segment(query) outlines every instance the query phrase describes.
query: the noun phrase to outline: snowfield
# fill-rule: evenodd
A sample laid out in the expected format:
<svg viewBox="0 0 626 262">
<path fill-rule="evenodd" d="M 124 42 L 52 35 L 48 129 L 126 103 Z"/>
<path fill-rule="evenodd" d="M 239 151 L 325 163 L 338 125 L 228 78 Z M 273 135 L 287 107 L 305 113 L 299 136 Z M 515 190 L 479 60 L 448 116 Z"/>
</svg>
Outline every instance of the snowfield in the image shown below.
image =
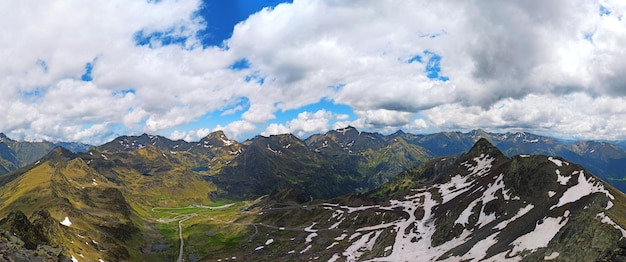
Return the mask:
<svg viewBox="0 0 626 262">
<path fill-rule="evenodd" d="M 605 194 L 611 200 L 615 199 L 601 183 L 581 170 L 572 172 L 571 175 L 561 175 L 561 171 L 556 169 L 557 180 L 556 184 L 560 189 L 546 191 L 546 199 L 552 203 L 549 214 L 534 222 L 538 211 L 550 207 L 521 200 L 519 196 L 513 196 L 505 184 L 505 173 L 492 173 L 494 157 L 483 154 L 459 165 L 467 170 L 467 175 L 451 174 L 447 182 L 424 187 L 409 189 L 410 194 L 375 205 L 350 206 L 333 203 L 322 203 L 320 208 L 328 215 L 321 220 L 303 225 L 302 231 L 307 233 L 303 240 L 296 241 L 302 245 L 286 254 L 316 252 L 320 249 L 327 250 L 333 255 L 327 261 L 446 261 L 450 262 L 463 261 L 520 261 L 525 256 L 548 246 L 550 242 L 569 221 L 576 212 L 567 205 L 584 197 L 597 193 Z M 490 250 L 503 238 L 502 233 L 510 231 L 519 226 L 522 217 L 532 219 L 528 231 L 520 232 L 509 239 L 503 250 L 501 244 L 496 251 Z M 441 217 L 449 218 L 457 232 L 441 240 L 442 234 L 437 223 Z M 507 209 L 505 213 L 499 217 L 486 206 L 493 201 L 497 203 L 514 204 L 515 208 Z M 351 227 L 361 212 L 373 212 L 380 218 L 359 226 Z M 619 230 L 625 238 L 626 231 L 602 212 L 596 215 L 597 221 L 608 224 Z M 546 260 L 558 260 L 562 254 L 556 251 L 540 255 Z M 561 169 L 570 163 L 550 157 L 547 159 Z M 337 232 L 329 242 L 313 241 L 324 238 L 327 232 Z M 384 215 L 388 212 L 403 214 L 387 219 Z M 274 241 L 270 239 L 262 246 L 257 247 L 257 251 L 265 248 Z M 610 200 L 605 210 L 609 209 L 615 205 Z M 460 208 L 452 209 L 458 203 L 464 203 Z M 317 247 L 315 242 L 324 243 L 322 247 Z M 438 236 L 439 243 L 433 240 L 433 236 Z M 475 243 L 470 247 L 466 247 L 468 242 Z M 471 196 L 471 200 L 459 201 Z"/>
<path fill-rule="evenodd" d="M 551 209 L 557 208 L 566 204 L 574 202 L 585 196 L 598 192 L 604 193 L 608 197 L 611 199 L 615 199 L 604 187 L 600 182 L 591 177 L 587 178 L 585 175 L 583 170 L 577 171 L 572 175 L 578 175 L 578 183 L 575 185 L 567 189 L 567 191 L 562 195 L 557 204 L 551 207 Z"/>
</svg>

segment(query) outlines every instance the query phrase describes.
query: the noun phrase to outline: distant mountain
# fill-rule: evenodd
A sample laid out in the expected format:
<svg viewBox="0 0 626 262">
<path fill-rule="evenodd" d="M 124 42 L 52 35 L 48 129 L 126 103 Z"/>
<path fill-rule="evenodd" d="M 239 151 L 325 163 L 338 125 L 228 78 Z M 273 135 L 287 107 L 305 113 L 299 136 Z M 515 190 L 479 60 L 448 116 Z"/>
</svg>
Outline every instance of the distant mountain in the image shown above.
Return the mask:
<svg viewBox="0 0 626 262">
<path fill-rule="evenodd" d="M 25 214 L 34 214 L 38 212 L 48 212 L 57 225 L 62 224 L 53 240 L 62 247 L 62 256 L 91 261 L 152 260 L 145 252 L 150 252 L 150 242 L 158 242 L 161 238 L 149 222 L 155 219 L 150 215 L 152 208 L 185 205 L 192 203 L 203 205 L 210 203 L 208 196 L 213 186 L 191 168 L 207 160 L 183 152 L 163 151 L 155 146 L 150 145 L 133 151 L 116 152 L 100 151 L 96 146 L 86 153 L 74 153 L 59 146 L 33 164 L 28 165 L 0 178 L 0 217 L 10 216 L 11 212 L 19 211 Z M 35 247 L 41 244 L 50 246 L 49 242 L 33 240 Z"/>
<path fill-rule="evenodd" d="M 345 128 L 330 131 L 325 134 L 314 135 L 304 140 L 308 147 L 318 153 L 330 159 L 337 160 L 341 163 L 346 163 L 357 166 L 358 172 L 364 175 L 371 184 L 368 188 L 375 187 L 387 181 L 394 176 L 408 168 L 416 166 L 432 157 L 432 153 L 419 145 L 411 143 L 405 134 L 401 132 L 386 136 L 376 133 L 360 132 L 355 128 L 350 126 Z"/>
<path fill-rule="evenodd" d="M 35 162 L 56 147 L 61 146 L 76 152 L 85 152 L 89 147 L 89 145 L 78 143 L 61 142 L 55 143 L 45 141 L 39 142 L 17 141 L 9 138 L 4 134 L 0 132 L 0 176 L 8 173 L 26 165 Z"/>
<path fill-rule="evenodd" d="M 122 194 L 119 187 L 100 174 L 89 168 L 87 164 L 73 153 L 58 146 L 36 163 L 16 171 L 18 175 L 11 181 L 5 181 L 0 191 L 0 214 L 8 215 L 9 219 L 17 210 L 24 214 L 46 214 L 47 220 L 55 223 L 46 222 L 42 227 L 50 228 L 42 231 L 34 228 L 32 232 L 48 234 L 40 237 L 31 237 L 26 231 L 30 226 L 21 226 L 6 220 L 0 221 L 0 228 L 13 233 L 26 234 L 20 238 L 31 244 L 26 249 L 36 249 L 39 244 L 62 246 L 64 251 L 62 255 L 66 257 L 82 255 L 95 260 L 101 258 L 107 260 L 122 260 L 130 258 L 129 251 L 120 242 L 129 240 L 133 234 L 139 232 L 138 227 L 132 222 L 131 207 Z M 36 225 L 36 219 L 31 216 L 32 223 Z M 22 225 L 26 222 L 22 219 Z"/>
<path fill-rule="evenodd" d="M 48 142 L 23 142 L 12 140 L 0 132 L 0 175 L 8 173 L 21 167 L 36 161 L 54 148 L 55 144 Z"/>
<path fill-rule="evenodd" d="M 151 145 L 165 152 L 193 154 L 186 159 L 194 159 L 196 165 L 193 170 L 220 186 L 211 196 L 219 198 L 252 198 L 286 188 L 295 189 L 302 199 L 331 197 L 354 192 L 361 192 L 375 188 L 401 172 L 435 157 L 460 154 L 470 149 L 473 144 L 481 138 L 486 138 L 508 156 L 532 154 L 555 155 L 581 164 L 592 172 L 620 189 L 626 192 L 626 176 L 622 172 L 626 166 L 626 150 L 607 142 L 578 141 L 569 145 L 555 139 L 524 132 L 510 133 L 490 133 L 479 129 L 468 132 L 445 132 L 426 135 L 415 135 L 399 131 L 390 135 L 362 132 L 353 127 L 347 127 L 320 134 L 313 135 L 303 141 L 292 135 L 285 135 L 265 137 L 259 136 L 242 143 L 229 139 L 220 131 L 212 133 L 198 142 L 173 141 L 161 136 L 142 135 L 134 137 L 123 136 L 96 148 L 104 152 L 130 152 Z M 335 181 L 334 187 L 319 187 L 316 181 Z"/>
<path fill-rule="evenodd" d="M 581 164 L 598 176 L 621 190 L 626 192 L 626 174 L 621 170 L 626 170 L 626 150 L 618 145 L 606 142 L 580 141 L 565 143 L 556 139 L 524 132 L 510 133 L 491 133 L 478 129 L 466 133 L 458 132 L 445 132 L 423 135 L 410 134 L 400 131 L 390 135 L 362 132 L 350 126 L 320 134 L 315 134 L 302 141 L 305 147 L 298 152 L 306 152 L 299 161 L 297 152 L 286 149 L 282 150 L 290 152 L 290 168 L 307 172 L 324 172 L 331 170 L 336 170 L 350 181 L 351 186 L 325 192 L 324 197 L 372 189 L 387 181 L 398 173 L 435 157 L 459 154 L 468 150 L 479 138 L 486 138 L 508 156 L 531 154 L 555 155 Z M 207 175 L 216 175 L 222 173 L 247 174 L 252 165 L 250 161 L 239 159 L 240 155 L 249 148 L 256 148 L 255 154 L 261 154 L 255 158 L 264 163 L 285 161 L 284 156 L 273 155 L 273 160 L 264 158 L 272 155 L 262 153 L 265 147 L 255 144 L 255 140 L 266 138 L 260 136 L 241 143 L 226 137 L 223 132 L 217 131 L 196 142 L 176 141 L 160 136 L 144 134 L 139 136 L 122 136 L 95 148 L 100 152 L 110 153 L 131 152 L 151 145 L 166 153 L 173 152 L 193 155 L 194 171 Z M 87 152 L 89 145 L 74 143 L 20 142 L 12 140 L 0 133 L 0 176 L 27 164 L 32 163 L 58 145 L 64 146 L 74 152 Z M 263 179 L 257 180 L 257 193 L 246 196 L 264 194 L 293 185 L 298 179 L 289 178 L 278 173 L 282 172 L 279 164 L 277 169 L 267 169 L 265 173 L 272 177 L 284 177 L 284 181 L 267 185 Z M 320 156 L 314 159 L 320 163 L 326 163 L 324 171 L 320 169 L 311 169 L 310 155 L 313 151 Z M 218 178 L 215 181 L 227 184 L 239 184 L 236 174 L 226 179 Z M 302 195 L 319 196 L 315 188 L 304 189 L 299 185 Z M 221 196 L 228 195 L 230 189 L 214 195 Z M 250 160 L 252 152 L 245 152 L 246 158 Z M 253 183 L 243 177 L 243 183 Z"/>
<path fill-rule="evenodd" d="M 126 260 L 172 261 L 180 254 L 172 246 L 180 242 L 178 230 L 184 228 L 185 252 L 189 259 L 215 260 L 236 257 L 240 260 L 271 260 L 300 261 L 316 258 L 323 260 L 411 260 L 412 255 L 426 259 L 440 258 L 454 261 L 476 256 L 499 260 L 511 257 L 534 261 L 538 258 L 553 257 L 568 260 L 574 255 L 588 258 L 617 259 L 624 256 L 619 228 L 624 228 L 626 213 L 623 193 L 603 183 L 582 167 L 567 159 L 557 157 L 520 155 L 509 158 L 502 152 L 543 151 L 593 157 L 598 163 L 622 157 L 619 149 L 608 144 L 582 143 L 562 147 L 550 139 L 527 134 L 492 134 L 481 131 L 416 135 L 399 132 L 385 136 L 348 127 L 302 140 L 292 135 L 259 136 L 241 143 L 227 138 L 222 132 L 214 132 L 197 142 L 173 141 L 163 137 L 147 135 L 120 137 L 108 143 L 77 153 L 58 147 L 36 161 L 0 177 L 0 219 L 0 241 L 4 232 L 18 235 L 16 228 L 26 228 L 20 237 L 26 248 L 47 248 L 53 257 L 111 261 Z M 41 217 L 47 217 L 43 226 L 55 234 L 38 235 L 27 229 L 39 223 Z M 551 232 L 534 245 L 526 238 L 538 239 L 537 232 Z M 468 151 L 456 152 L 471 141 L 478 141 Z M 487 137 L 508 151 L 494 147 L 482 137 Z M 419 255 L 405 250 L 429 250 L 433 252 Z M 454 153 L 444 157 L 436 155 L 443 152 Z M 572 242 L 582 249 L 571 250 Z M 593 250 L 580 255 L 581 250 Z"/>
<path fill-rule="evenodd" d="M 471 144 L 481 138 L 485 138 L 497 147 L 506 155 L 510 157 L 515 155 L 536 154 L 559 156 L 580 164 L 596 175 L 626 193 L 626 175 L 623 171 L 626 167 L 626 150 L 616 145 L 607 142 L 579 141 L 570 144 L 566 144 L 556 139 L 524 132 L 510 133 L 489 133 L 482 130 L 474 130 L 466 133 L 455 132 L 451 133 L 440 133 L 418 136 L 413 136 L 410 142 L 427 149 L 435 156 L 441 156 L 458 154 L 470 149 Z"/>
<path fill-rule="evenodd" d="M 626 140 L 621 140 L 623 141 L 614 141 L 613 143 L 623 149 L 626 150 Z"/>
<path fill-rule="evenodd" d="M 351 126 L 319 135 L 315 135 L 303 141 L 292 135 L 275 135 L 268 137 L 258 136 L 244 143 L 241 154 L 234 158 L 230 164 L 210 178 L 221 190 L 214 196 L 230 198 L 234 197 L 253 198 L 279 190 L 290 189 L 295 190 L 302 200 L 336 197 L 345 194 L 370 190 L 387 181 L 398 173 L 427 160 L 430 156 L 425 149 L 407 142 L 401 137 L 384 136 L 374 133 L 360 132 Z"/>
<path fill-rule="evenodd" d="M 76 153 L 87 152 L 91 146 L 92 145 L 82 143 L 74 142 L 58 142 L 53 144 L 56 146 L 62 147 L 66 149 Z"/>
<path fill-rule="evenodd" d="M 275 190 L 289 188 L 296 189 L 303 201 L 312 198 L 324 198 L 333 197 L 355 191 L 357 189 L 370 188 L 375 185 L 369 183 L 364 175 L 358 172 L 356 166 L 350 164 L 331 157 L 327 157 L 312 150 L 302 141 L 293 135 L 275 135 L 277 136 L 264 137 L 260 136 L 252 139 L 239 156 L 226 166 L 218 174 L 208 178 L 221 189 L 215 196 L 222 198 L 231 198 L 248 199 L 271 193 Z"/>
<path fill-rule="evenodd" d="M 302 206 L 286 205 L 273 198 L 288 195 L 275 195 L 258 203 L 253 232 L 247 240 L 204 256 L 203 261 L 213 261 L 236 256 L 237 260 L 280 261 L 487 261 L 626 261 L 626 196 L 589 173 L 583 167 L 560 158 L 539 155 L 507 157 L 485 139 L 480 139 L 468 153 L 453 157 L 438 158 L 403 173 L 376 190 L 365 194 L 352 195 L 330 200 L 312 202 Z"/>
</svg>

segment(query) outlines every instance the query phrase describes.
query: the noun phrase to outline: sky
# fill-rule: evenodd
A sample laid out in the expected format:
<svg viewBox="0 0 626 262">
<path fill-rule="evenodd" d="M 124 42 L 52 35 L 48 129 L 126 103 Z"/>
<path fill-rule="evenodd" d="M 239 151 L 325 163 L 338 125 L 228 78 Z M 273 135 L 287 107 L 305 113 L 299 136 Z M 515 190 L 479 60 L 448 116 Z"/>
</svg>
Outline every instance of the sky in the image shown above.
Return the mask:
<svg viewBox="0 0 626 262">
<path fill-rule="evenodd" d="M 227 1 L 169 0 L 51 1 L 0 1 L 0 131 L 14 139 L 82 142 L 100 144 L 121 135 L 158 134 L 174 139 L 196 141 L 213 131 L 222 130 L 231 138 L 242 140 L 259 135 L 290 133 L 303 137 L 350 125 L 364 131 L 391 133 L 400 129 L 413 133 L 431 133 L 443 131 L 466 131 L 479 128 L 494 132 L 525 131 L 567 139 L 626 140 L 626 10 L 626 2 L 619 0 L 490 1 L 312 0 L 239 0 Z"/>
</svg>

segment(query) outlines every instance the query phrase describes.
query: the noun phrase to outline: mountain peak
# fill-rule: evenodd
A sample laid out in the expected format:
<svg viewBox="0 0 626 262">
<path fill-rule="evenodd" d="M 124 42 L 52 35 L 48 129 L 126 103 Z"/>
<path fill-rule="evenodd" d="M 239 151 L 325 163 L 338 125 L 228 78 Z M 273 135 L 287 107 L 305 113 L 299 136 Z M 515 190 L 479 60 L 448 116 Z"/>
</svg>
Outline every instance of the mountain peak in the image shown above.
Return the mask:
<svg viewBox="0 0 626 262">
<path fill-rule="evenodd" d="M 504 155 L 498 148 L 493 145 L 485 138 L 480 138 L 466 154 L 466 155 L 471 156 L 477 156 L 483 154 L 490 155 L 493 157 L 505 156 Z"/>
<path fill-rule="evenodd" d="M 473 134 L 474 137 L 481 138 L 486 138 L 490 137 L 489 133 L 488 133 L 482 129 L 478 128 L 480 129 L 476 129 L 469 133 Z"/>
<path fill-rule="evenodd" d="M 212 137 L 219 136 L 217 137 L 221 136 L 225 136 L 225 135 L 223 131 L 224 130 L 218 130 L 214 131 L 207 135 L 207 137 Z"/>
<path fill-rule="evenodd" d="M 351 126 L 348 126 L 344 128 L 340 128 L 335 130 L 336 132 L 344 134 L 344 135 L 349 132 L 355 132 L 360 133 L 355 127 Z"/>
<path fill-rule="evenodd" d="M 63 147 L 59 146 L 57 146 L 51 151 L 49 153 L 42 157 L 41 161 L 60 161 L 65 160 L 72 159 L 76 157 L 76 154 L 69 150 Z"/>
<path fill-rule="evenodd" d="M 390 136 L 402 136 L 406 134 L 403 130 L 399 130 L 397 131 Z"/>
<path fill-rule="evenodd" d="M 226 136 L 222 130 L 218 130 L 213 132 L 212 132 L 202 139 L 201 138 L 201 142 L 203 142 L 205 146 L 230 146 L 238 143 L 234 140 L 231 140 Z"/>
</svg>

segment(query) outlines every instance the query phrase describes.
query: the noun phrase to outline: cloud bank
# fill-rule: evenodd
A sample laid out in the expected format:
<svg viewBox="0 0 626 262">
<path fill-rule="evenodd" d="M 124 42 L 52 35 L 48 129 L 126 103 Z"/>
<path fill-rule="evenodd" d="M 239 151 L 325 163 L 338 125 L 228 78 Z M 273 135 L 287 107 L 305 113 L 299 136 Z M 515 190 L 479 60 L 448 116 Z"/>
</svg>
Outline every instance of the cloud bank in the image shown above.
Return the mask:
<svg viewBox="0 0 626 262">
<path fill-rule="evenodd" d="M 27 0 L 0 2 L 0 58 L 0 113 L 0 131 L 16 137 L 31 139 L 67 140 L 100 143 L 120 134 L 161 133 L 176 138 L 195 139 L 217 129 L 224 129 L 227 135 L 242 138 L 256 133 L 271 134 L 291 132 L 302 136 L 348 124 L 367 130 L 389 132 L 401 129 L 412 132 L 429 132 L 482 128 L 493 131 L 519 129 L 567 138 L 600 139 L 626 139 L 626 48 L 625 2 L 619 1 L 461 1 L 296 1 L 261 10 L 237 24 L 222 46 L 203 46 L 200 40 L 212 27 L 196 12 L 204 4 L 199 1 L 135 1 L 117 0 L 102 2 L 66 1 L 37 2 Z M 333 107 L 315 110 L 305 108 L 326 101 L 351 108 L 352 113 L 335 112 Z M 300 112 L 290 119 L 281 118 L 281 112 Z"/>
</svg>

